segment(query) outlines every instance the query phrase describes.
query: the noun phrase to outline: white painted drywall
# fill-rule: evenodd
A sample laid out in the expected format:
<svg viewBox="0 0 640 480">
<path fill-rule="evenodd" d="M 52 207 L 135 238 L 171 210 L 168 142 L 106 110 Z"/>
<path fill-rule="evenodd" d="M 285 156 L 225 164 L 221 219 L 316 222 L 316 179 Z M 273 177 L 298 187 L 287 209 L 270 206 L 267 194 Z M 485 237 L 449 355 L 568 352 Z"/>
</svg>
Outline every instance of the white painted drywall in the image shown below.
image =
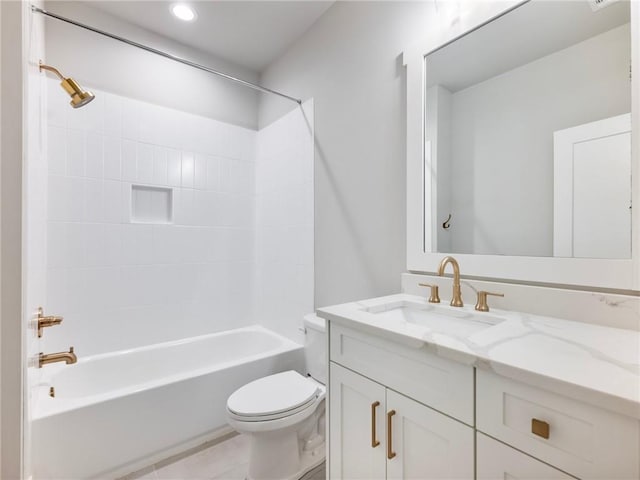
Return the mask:
<svg viewBox="0 0 640 480">
<path fill-rule="evenodd" d="M 631 88 L 629 79 L 630 43 L 629 25 L 627 24 L 453 94 L 452 99 L 452 174 L 449 186 L 452 197 L 452 253 L 463 253 L 548 256 L 553 255 L 553 135 L 554 131 L 629 112 Z"/>
<path fill-rule="evenodd" d="M 53 19 L 46 19 L 46 61 L 60 69 L 62 73 L 103 90 L 164 106 L 190 112 L 236 125 L 256 129 L 258 100 L 259 93 L 255 91 L 210 74 L 122 43 Z M 252 82 L 257 81 L 257 74 L 248 69 L 214 57 L 133 25 L 87 5 L 76 2 L 46 2 L 46 8 L 53 12 L 207 66 Z"/>
<path fill-rule="evenodd" d="M 421 40 L 434 20 L 432 2 L 336 2 L 296 44 L 262 73 L 261 81 L 277 89 L 294 92 L 303 98 L 315 97 L 315 264 L 316 306 L 398 292 L 400 273 L 405 270 L 406 155 L 405 74 L 400 55 L 408 46 Z M 270 98 L 262 97 L 260 105 L 260 126 L 266 126 L 292 107 Z"/>
<path fill-rule="evenodd" d="M 0 320 L 1 342 L 0 373 L 1 425 L 0 478 L 13 479 L 22 478 L 22 393 L 23 382 L 22 375 L 23 345 L 21 309 L 22 293 L 21 235 L 22 225 L 22 167 L 23 147 L 22 142 L 23 124 L 22 99 L 24 74 L 23 67 L 22 48 L 15 48 L 22 45 L 22 25 L 24 10 L 20 1 L 0 2 L 2 25 L 0 43 L 0 94 L 2 98 L 1 123 L 2 148 L 0 152 L 0 260 L 2 268 L 0 272 Z"/>
</svg>

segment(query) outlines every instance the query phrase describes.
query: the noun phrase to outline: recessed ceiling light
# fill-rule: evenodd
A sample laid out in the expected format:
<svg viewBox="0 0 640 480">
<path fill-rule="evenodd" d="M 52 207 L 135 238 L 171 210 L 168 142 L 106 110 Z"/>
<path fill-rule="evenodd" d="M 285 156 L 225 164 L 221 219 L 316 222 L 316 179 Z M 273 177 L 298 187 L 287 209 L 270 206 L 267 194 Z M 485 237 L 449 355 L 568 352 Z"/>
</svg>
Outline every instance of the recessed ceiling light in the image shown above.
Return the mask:
<svg viewBox="0 0 640 480">
<path fill-rule="evenodd" d="M 175 4 L 171 6 L 171 11 L 175 17 L 181 20 L 186 21 L 192 21 L 196 18 L 196 14 L 194 10 L 189 6 L 185 4 Z"/>
</svg>

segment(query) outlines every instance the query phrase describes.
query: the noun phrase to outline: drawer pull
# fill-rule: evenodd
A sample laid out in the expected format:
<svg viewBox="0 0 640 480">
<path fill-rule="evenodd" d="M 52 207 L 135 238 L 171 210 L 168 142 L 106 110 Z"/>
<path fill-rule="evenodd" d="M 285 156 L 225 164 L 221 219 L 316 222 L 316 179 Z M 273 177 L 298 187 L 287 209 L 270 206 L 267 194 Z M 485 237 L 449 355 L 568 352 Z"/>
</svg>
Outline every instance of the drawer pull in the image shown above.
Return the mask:
<svg viewBox="0 0 640 480">
<path fill-rule="evenodd" d="M 381 444 L 377 439 L 376 430 L 376 408 L 380 405 L 380 401 L 376 401 L 371 404 L 371 447 L 374 448 Z"/>
<path fill-rule="evenodd" d="M 396 410 L 392 410 L 387 413 L 387 457 L 389 460 L 394 458 L 397 454 L 393 451 L 392 444 L 392 417 L 396 414 Z"/>
<path fill-rule="evenodd" d="M 548 423 L 541 420 L 533 418 L 531 424 L 531 429 L 532 433 L 545 439 L 549 439 L 549 433 L 550 427 Z"/>
</svg>

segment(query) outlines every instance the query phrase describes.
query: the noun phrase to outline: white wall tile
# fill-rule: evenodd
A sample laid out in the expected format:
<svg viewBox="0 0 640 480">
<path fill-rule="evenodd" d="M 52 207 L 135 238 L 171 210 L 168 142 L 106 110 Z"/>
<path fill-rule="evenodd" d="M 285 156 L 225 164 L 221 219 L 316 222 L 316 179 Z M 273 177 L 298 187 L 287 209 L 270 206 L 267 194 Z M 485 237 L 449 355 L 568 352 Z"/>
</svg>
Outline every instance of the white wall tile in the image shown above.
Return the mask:
<svg viewBox="0 0 640 480">
<path fill-rule="evenodd" d="M 47 137 L 47 150 L 48 170 L 49 174 L 60 175 L 64 175 L 66 172 L 66 141 L 65 128 L 63 127 L 55 126 L 50 124 L 48 128 Z"/>
<path fill-rule="evenodd" d="M 155 146 L 153 153 L 153 159 L 154 163 L 153 168 L 153 183 L 159 185 L 168 185 L 168 164 L 167 149 L 163 147 L 159 146 Z"/>
<path fill-rule="evenodd" d="M 181 175 L 182 179 L 181 186 L 184 188 L 194 188 L 194 177 L 195 163 L 194 154 L 190 152 L 183 151 L 181 161 Z"/>
<path fill-rule="evenodd" d="M 122 134 L 122 98 L 119 96 L 106 93 L 103 93 L 104 97 L 104 134 L 112 137 L 121 138 Z"/>
<path fill-rule="evenodd" d="M 136 142 L 139 138 L 139 127 L 140 119 L 139 114 L 140 102 L 129 99 L 122 99 L 122 137 Z"/>
<path fill-rule="evenodd" d="M 121 165 L 122 179 L 126 181 L 136 181 L 137 171 L 137 166 L 136 157 L 137 153 L 136 142 L 129 140 L 123 140 L 121 148 Z"/>
<path fill-rule="evenodd" d="M 109 135 L 104 137 L 104 152 L 103 156 L 104 164 L 104 179 L 121 180 L 121 156 L 122 138 L 115 136 Z"/>
<path fill-rule="evenodd" d="M 309 283 L 298 271 L 303 267 L 312 272 L 312 264 L 306 261 L 312 254 L 312 230 L 302 228 L 313 193 L 300 186 L 301 169 L 293 163 L 296 149 L 284 128 L 270 130 L 272 150 L 258 153 L 256 132 L 95 90 L 101 100 L 91 110 L 73 118 L 51 116 L 49 135 L 57 137 L 49 144 L 50 169 L 47 217 L 52 230 L 47 237 L 50 251 L 47 302 L 67 313 L 67 335 L 51 338 L 64 344 L 73 338 L 79 351 L 86 355 L 242 326 L 259 320 L 252 315 L 266 307 L 265 325 L 283 333 L 299 324 L 302 313 L 308 313 Z M 135 224 L 131 219 L 132 183 L 173 189 L 173 224 Z M 253 286 L 258 264 L 268 285 L 259 293 Z M 304 300 L 287 305 L 287 291 L 300 292 Z M 263 190 L 270 195 L 255 196 Z M 90 314 L 99 306 L 100 314 Z"/>
<path fill-rule="evenodd" d="M 207 158 L 204 154 L 200 154 L 196 153 L 194 161 L 194 188 L 199 189 L 203 189 L 207 188 Z"/>
<path fill-rule="evenodd" d="M 96 92 L 96 97 L 88 104 L 81 109 L 85 111 L 85 124 L 84 128 L 89 132 L 102 134 L 104 130 L 104 96 Z"/>
<path fill-rule="evenodd" d="M 219 159 L 211 155 L 205 156 L 206 166 L 206 187 L 208 190 L 212 190 L 216 191 L 220 189 L 220 164 Z"/>
<path fill-rule="evenodd" d="M 68 129 L 66 137 L 67 165 L 67 176 L 85 176 L 86 145 L 85 132 L 77 129 Z"/>
<path fill-rule="evenodd" d="M 96 223 L 103 222 L 105 217 L 105 205 L 104 184 L 103 180 L 91 179 L 86 178 L 83 183 L 85 191 L 84 196 L 84 209 L 83 222 Z"/>
<path fill-rule="evenodd" d="M 154 149 L 151 144 L 141 143 L 137 143 L 137 170 L 136 181 L 147 184 L 153 183 L 154 171 Z"/>
<path fill-rule="evenodd" d="M 89 132 L 86 137 L 86 176 L 88 177 L 100 179 L 104 177 L 104 144 L 103 135 Z"/>
<path fill-rule="evenodd" d="M 123 185 L 121 182 L 112 180 L 104 180 L 104 222 L 109 223 L 120 223 L 124 221 L 123 212 L 124 210 L 123 201 L 125 194 Z"/>
<path fill-rule="evenodd" d="M 168 176 L 168 185 L 175 187 L 180 187 L 182 183 L 182 175 L 181 156 L 181 152 L 176 149 L 171 148 L 167 150 Z"/>
</svg>

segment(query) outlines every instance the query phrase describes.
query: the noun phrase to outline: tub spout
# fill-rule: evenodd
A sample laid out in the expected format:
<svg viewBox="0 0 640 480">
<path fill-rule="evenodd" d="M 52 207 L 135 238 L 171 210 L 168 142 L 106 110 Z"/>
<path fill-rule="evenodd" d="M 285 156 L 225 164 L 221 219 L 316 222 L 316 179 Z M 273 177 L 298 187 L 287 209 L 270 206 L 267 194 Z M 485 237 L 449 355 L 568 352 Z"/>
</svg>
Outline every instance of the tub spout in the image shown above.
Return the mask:
<svg viewBox="0 0 640 480">
<path fill-rule="evenodd" d="M 77 357 L 74 352 L 74 347 L 70 346 L 69 352 L 62 352 L 50 354 L 39 353 L 39 368 L 41 368 L 45 365 L 50 363 L 54 363 L 63 361 L 67 364 L 73 364 L 77 362 Z"/>
</svg>

